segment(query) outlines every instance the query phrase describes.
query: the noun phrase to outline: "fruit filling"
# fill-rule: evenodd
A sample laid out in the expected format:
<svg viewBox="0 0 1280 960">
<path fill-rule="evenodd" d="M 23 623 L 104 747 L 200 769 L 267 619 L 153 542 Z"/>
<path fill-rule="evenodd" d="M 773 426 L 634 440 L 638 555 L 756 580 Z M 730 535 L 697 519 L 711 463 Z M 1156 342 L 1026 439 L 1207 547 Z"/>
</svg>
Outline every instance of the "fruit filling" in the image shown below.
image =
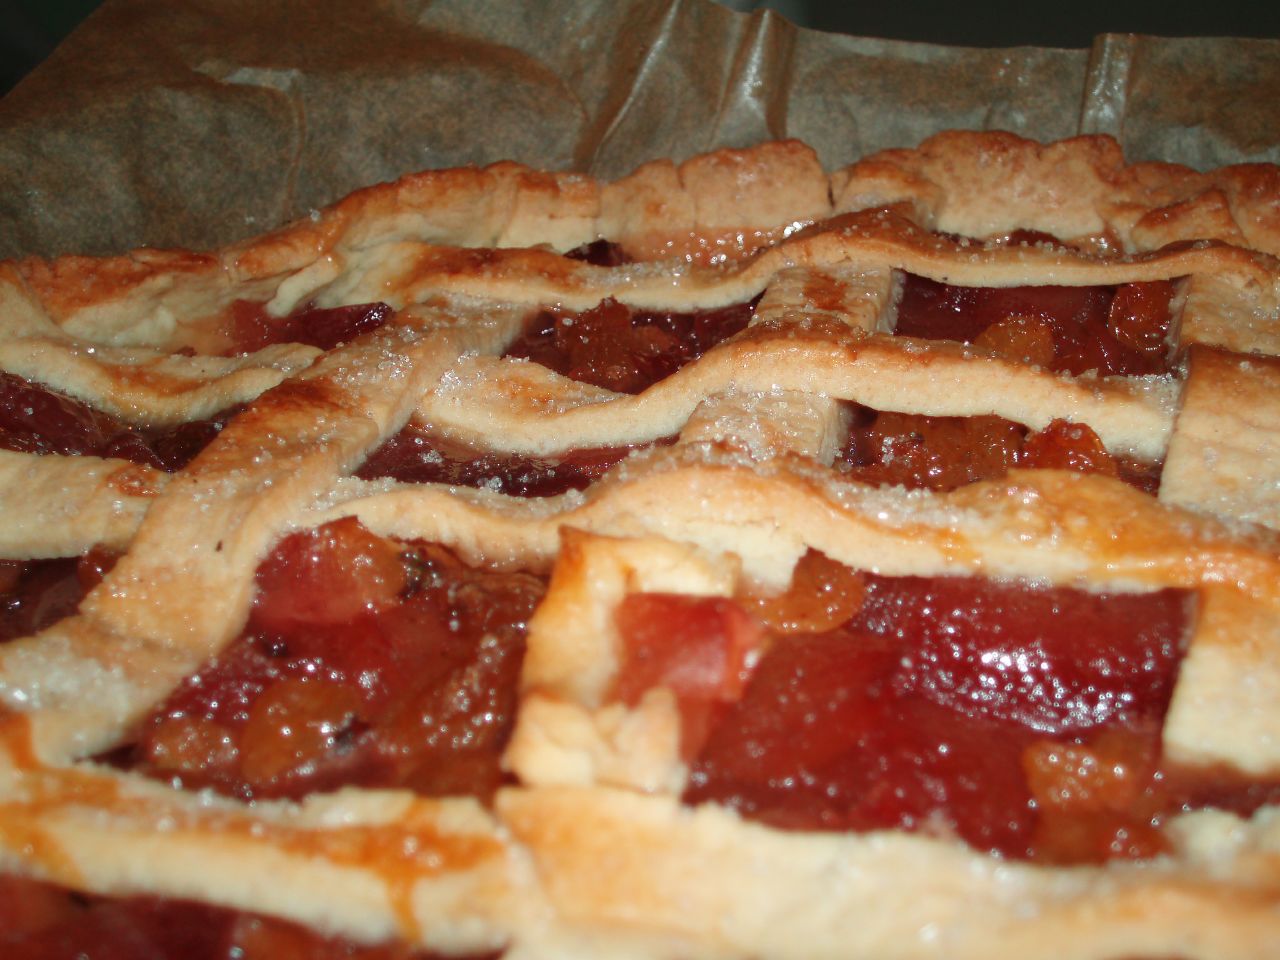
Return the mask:
<svg viewBox="0 0 1280 960">
<path fill-rule="evenodd" d="M 683 749 L 692 766 L 684 801 L 720 803 L 751 819 L 784 829 L 847 831 L 898 829 L 959 838 L 981 851 L 1057 863 L 1081 863 L 1154 856 L 1167 848 L 1160 824 L 1173 813 L 1208 805 L 1246 812 L 1280 796 L 1280 784 L 1236 784 L 1214 774 L 1174 769 L 1162 760 L 1160 735 L 1193 615 L 1189 594 L 1171 589 L 1141 594 L 1094 594 L 1074 589 L 963 577 L 888 577 L 853 571 L 811 551 L 797 566 L 790 589 L 779 596 L 744 595 L 736 599 L 639 595 L 627 598 L 616 615 L 624 652 L 616 699 L 635 703 L 646 686 L 670 686 L 685 718 Z"/>
<path fill-rule="evenodd" d="M 389 478 L 406 483 L 437 483 L 488 489 L 512 496 L 529 498 L 554 496 L 573 490 L 583 490 L 634 450 L 646 448 L 652 444 L 574 450 L 556 457 L 541 458 L 482 451 L 433 435 L 420 424 L 411 422 L 371 454 L 356 474 L 363 479 Z M 672 439 L 664 438 L 656 443 L 669 444 Z"/>
<path fill-rule="evenodd" d="M 1147 463 L 1109 453 L 1090 426 L 1054 419 L 1043 431 L 1031 432 L 1026 427 L 997 416 L 944 417 L 876 411 L 858 406 L 854 411 L 848 436 L 834 466 L 852 478 L 872 485 L 901 485 L 909 489 L 951 490 L 970 483 L 1002 477 L 1010 469 L 1063 469 L 1114 477 L 1153 495 L 1160 485 L 1161 463 Z"/>
<path fill-rule="evenodd" d="M 106 574 L 114 565 L 118 555 L 103 548 L 96 548 L 81 557 L 29 560 L 0 560 L 0 643 L 34 634 L 75 613 L 82 599 Z"/>
<path fill-rule="evenodd" d="M 565 257 L 585 262 L 596 266 L 609 267 L 622 265 L 632 262 L 620 244 L 603 239 L 599 239 L 588 244 L 584 244 L 565 253 Z"/>
<path fill-rule="evenodd" d="M 223 351 L 227 356 L 251 353 L 276 343 L 302 343 L 327 351 L 384 325 L 394 314 L 393 308 L 382 302 L 327 308 L 318 308 L 308 304 L 280 318 L 268 314 L 265 303 L 237 300 L 232 305 L 223 333 L 230 345 Z"/>
<path fill-rule="evenodd" d="M 1037 365 L 1055 372 L 1079 375 L 1094 370 L 1099 376 L 1167 374 L 1171 369 L 1170 327 L 1172 322 L 1171 303 L 1176 288 L 1172 281 L 1137 282 L 1115 286 L 1034 286 L 991 288 L 954 286 L 907 273 L 894 335 L 959 341 L 987 349 L 1010 360 Z"/>
<path fill-rule="evenodd" d="M 207 420 L 189 422 L 175 427 L 150 429 L 132 427 L 82 402 L 12 375 L 0 373 L 0 448 L 26 453 L 80 455 L 123 459 L 169 472 L 181 470 L 220 433 L 222 429 L 243 407 L 230 408 Z"/>
<path fill-rule="evenodd" d="M 437 955 L 400 944 L 362 945 L 334 937 L 327 937 L 283 920 L 180 900 L 145 897 L 117 898 L 85 895 L 43 882 L 0 874 L 0 955 L 9 960 L 433 960 Z"/>
<path fill-rule="evenodd" d="M 509 348 L 503 356 L 533 360 L 569 378 L 619 392 L 636 394 L 677 371 L 719 343 L 744 329 L 753 315 L 758 299 L 717 309 L 685 313 L 638 311 L 609 297 L 593 308 L 576 313 L 555 309 L 542 311 L 534 316 L 523 334 Z"/>
<path fill-rule="evenodd" d="M 285 538 L 257 571 L 258 593 L 244 632 L 217 658 L 183 685 L 143 724 L 129 754 L 111 759 L 191 788 L 207 787 L 241 798 L 291 797 L 342 786 L 403 786 L 429 796 L 460 794 L 488 799 L 504 779 L 498 760 L 512 729 L 527 620 L 546 589 L 543 579 L 527 573 L 506 573 L 471 567 L 442 545 L 381 539 L 350 518 Z"/>
</svg>

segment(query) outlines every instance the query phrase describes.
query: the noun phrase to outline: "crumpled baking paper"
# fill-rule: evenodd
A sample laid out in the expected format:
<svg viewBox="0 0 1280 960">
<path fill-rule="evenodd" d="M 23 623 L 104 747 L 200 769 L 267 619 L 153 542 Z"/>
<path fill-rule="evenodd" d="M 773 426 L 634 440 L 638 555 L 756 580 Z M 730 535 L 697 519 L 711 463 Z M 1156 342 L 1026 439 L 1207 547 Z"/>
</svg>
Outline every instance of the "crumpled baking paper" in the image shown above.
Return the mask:
<svg viewBox="0 0 1280 960">
<path fill-rule="evenodd" d="M 364 186 L 424 168 L 510 160 L 615 179 L 644 161 L 791 136 L 809 142 L 829 170 L 888 146 L 911 146 L 943 128 L 1004 129 L 1040 139 L 1109 132 L 1133 160 L 1165 159 L 1203 169 L 1246 160 L 1280 162 L 1280 41 L 1167 39 L 1122 35 L 1101 35 L 1090 50 L 959 48 L 827 34 L 797 28 L 773 13 L 739 14 L 705 0 L 551 0 L 536 4 L 479 0 L 184 0 L 109 0 L 0 105 L 0 258 L 73 252 L 105 255 L 143 245 L 211 248 L 265 231 Z"/>
</svg>

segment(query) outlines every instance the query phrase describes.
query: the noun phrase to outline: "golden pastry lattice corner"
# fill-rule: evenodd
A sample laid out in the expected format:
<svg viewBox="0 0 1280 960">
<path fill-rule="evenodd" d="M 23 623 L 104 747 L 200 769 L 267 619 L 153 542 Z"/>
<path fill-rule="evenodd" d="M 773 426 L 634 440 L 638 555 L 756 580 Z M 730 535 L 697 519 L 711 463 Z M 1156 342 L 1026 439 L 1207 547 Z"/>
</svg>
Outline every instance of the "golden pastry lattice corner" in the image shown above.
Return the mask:
<svg viewBox="0 0 1280 960">
<path fill-rule="evenodd" d="M 360 192 L 298 224 L 214 254 L 146 250 L 102 261 L 73 257 L 0 263 L 0 367 L 136 424 L 175 424 L 248 404 L 189 469 L 174 475 L 113 459 L 1 452 L 0 552 L 12 559 L 75 555 L 99 544 L 128 551 L 72 618 L 0 648 L 4 732 L 0 864 L 96 893 L 161 893 L 274 914 L 361 940 L 400 936 L 444 951 L 474 952 L 509 944 L 515 956 L 1061 956 L 1140 956 L 1253 957 L 1279 934 L 1275 815 L 1189 814 L 1173 825 L 1174 853 L 1151 862 L 1071 869 L 1006 863 L 936 836 L 789 833 L 746 822 L 722 808 L 681 806 L 680 713 L 660 689 L 630 709 L 608 700 L 620 664 L 613 610 L 627 593 L 649 590 L 727 597 L 747 584 L 780 590 L 805 549 L 888 574 L 976 573 L 1131 592 L 1175 585 L 1198 593 L 1199 614 L 1163 734 L 1167 753 L 1267 777 L 1280 765 L 1280 609 L 1274 527 L 1280 526 L 1278 415 L 1280 171 L 1260 165 L 1203 173 L 1160 164 L 1127 165 L 1105 137 L 1039 145 L 1007 135 L 953 133 L 825 175 L 809 149 L 793 141 L 645 166 L 616 184 L 513 166 L 429 172 Z M 380 535 L 445 541 L 472 561 L 553 571 L 550 590 L 530 627 L 521 711 L 505 762 L 515 778 L 489 809 L 470 798 L 425 799 L 400 790 L 358 790 L 252 805 L 180 790 L 91 762 L 240 632 L 252 599 L 255 568 L 280 536 L 347 515 Z M 1172 376 L 1070 377 L 959 344 L 892 336 L 903 271 L 959 285 L 1098 284 L 1175 280 Z M 830 470 L 849 417 L 847 400 L 880 410 L 948 416 L 996 414 L 1036 430 L 1061 417 L 1089 424 L 1110 452 L 1165 462 L 1158 499 L 1098 478 L 1037 471 L 944 494 L 861 488 Z M 760 298 L 748 329 L 635 396 L 591 386 L 501 355 L 538 308 L 588 309 L 611 297 L 640 310 L 709 309 Z M 535 455 L 677 438 L 624 461 L 586 492 L 522 501 L 492 490 L 357 480 L 352 471 L 411 417 L 489 450 Z M 383 301 L 398 311 L 388 325 L 331 350 L 284 342 L 224 357 L 227 318 L 247 299 L 271 313 Z M 607 268 L 561 256 L 603 237 L 634 258 Z M 1045 231 L 1064 243 L 984 244 L 1015 229 Z"/>
</svg>

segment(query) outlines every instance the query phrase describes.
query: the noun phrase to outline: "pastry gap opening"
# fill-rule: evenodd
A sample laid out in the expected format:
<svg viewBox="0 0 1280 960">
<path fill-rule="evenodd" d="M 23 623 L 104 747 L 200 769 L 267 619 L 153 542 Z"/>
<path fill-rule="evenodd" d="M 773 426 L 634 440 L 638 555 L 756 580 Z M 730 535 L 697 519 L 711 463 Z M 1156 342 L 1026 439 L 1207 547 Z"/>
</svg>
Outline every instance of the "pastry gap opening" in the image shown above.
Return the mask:
<svg viewBox="0 0 1280 960">
<path fill-rule="evenodd" d="M 106 547 L 96 546 L 80 556 L 28 560 L 0 559 L 0 644 L 38 633 L 75 614 L 84 598 L 113 568 L 120 554 Z"/>
<path fill-rule="evenodd" d="M 846 567 L 811 549 L 796 566 L 789 589 L 780 594 L 741 593 L 734 598 L 647 594 L 628 596 L 615 614 L 623 649 L 614 700 L 634 704 L 652 686 L 672 689 L 683 720 L 682 751 L 691 769 L 683 801 L 726 805 L 748 819 L 786 830 L 851 831 L 900 830 L 962 840 L 973 848 L 1004 857 L 1062 864 L 1150 858 L 1170 848 L 1162 826 L 1182 811 L 1212 807 L 1244 814 L 1280 799 L 1280 783 L 1249 780 L 1219 769 L 1177 769 L 1162 756 L 1161 731 L 1198 608 L 1195 592 L 1170 589 L 1141 593 L 1095 593 L 1075 588 L 964 576 L 882 576 Z"/>
<path fill-rule="evenodd" d="M 568 378 L 621 393 L 637 394 L 702 356 L 708 350 L 747 328 L 761 296 L 748 301 L 715 309 L 684 312 L 640 310 L 609 297 L 593 308 L 577 312 L 554 307 L 538 311 L 528 320 L 524 332 L 507 347 L 503 357 L 532 360 Z"/>
<path fill-rule="evenodd" d="M 22 453 L 76 455 L 122 459 L 171 473 L 181 470 L 218 436 L 227 423 L 245 409 L 244 404 L 228 407 L 210 418 L 169 426 L 153 427 L 130 425 L 80 400 L 11 374 L 0 373 L 0 448 Z"/>
<path fill-rule="evenodd" d="M 615 465 L 635 452 L 675 443 L 675 437 L 664 437 L 646 442 L 603 447 L 573 448 L 558 454 L 537 456 L 489 450 L 444 436 L 416 418 L 411 418 L 404 428 L 369 454 L 355 476 L 367 480 L 386 478 L 405 483 L 437 483 L 481 489 L 521 498 L 543 498 L 586 489 Z"/>
<path fill-rule="evenodd" d="M 979 481 L 1001 479 L 1010 469 L 1060 469 L 1112 477 L 1154 496 L 1159 487 L 1164 462 L 1148 462 L 1109 452 L 1089 425 L 1056 418 L 1040 431 L 996 415 L 946 416 L 880 411 L 849 401 L 848 431 L 834 461 L 835 470 L 850 479 L 878 486 L 899 486 L 945 492 Z"/>
<path fill-rule="evenodd" d="M 635 262 L 627 253 L 621 244 L 604 238 L 600 238 L 577 247 L 564 253 L 564 257 L 601 267 L 611 267 L 625 265 Z"/>
<path fill-rule="evenodd" d="M 256 571 L 257 596 L 240 636 L 171 693 L 137 728 L 134 742 L 99 758 L 188 790 L 206 788 L 244 800 L 301 797 L 346 786 L 404 787 L 426 796 L 471 796 L 487 803 L 508 777 L 498 764 L 514 723 L 527 623 L 546 588 L 545 576 L 470 565 L 445 544 L 378 537 L 350 516 L 282 539 Z"/>
<path fill-rule="evenodd" d="M 987 350 L 1004 359 L 1067 375 L 1128 376 L 1171 375 L 1174 371 L 1175 326 L 1173 302 L 1179 286 L 1176 280 L 1143 281 L 1115 285 L 982 287 L 955 285 L 901 271 L 901 292 L 892 331 L 893 336 L 960 342 Z"/>
<path fill-rule="evenodd" d="M 385 325 L 396 311 L 385 302 L 377 302 L 322 308 L 309 301 L 284 316 L 275 316 L 268 311 L 268 301 L 234 300 L 225 312 L 220 325 L 212 334 L 212 341 L 222 343 L 221 356 L 240 356 L 252 353 L 274 344 L 299 343 L 328 351 Z"/>
</svg>

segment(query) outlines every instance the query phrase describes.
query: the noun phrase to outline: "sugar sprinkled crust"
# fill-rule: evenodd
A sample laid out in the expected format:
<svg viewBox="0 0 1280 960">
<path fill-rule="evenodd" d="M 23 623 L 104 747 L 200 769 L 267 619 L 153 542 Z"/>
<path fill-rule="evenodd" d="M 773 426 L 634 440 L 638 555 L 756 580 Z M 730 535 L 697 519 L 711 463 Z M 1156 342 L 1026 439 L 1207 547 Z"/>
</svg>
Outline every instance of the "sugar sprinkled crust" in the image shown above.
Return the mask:
<svg viewBox="0 0 1280 960">
<path fill-rule="evenodd" d="M 1040 145 L 1005 134 L 953 133 L 825 175 L 806 146 L 792 142 L 643 167 L 616 184 L 513 166 L 428 172 L 364 191 L 268 236 L 208 255 L 169 251 L 0 264 L 0 366 L 140 424 L 192 421 L 236 403 L 251 405 L 178 477 L 95 457 L 0 453 L 7 495 L 0 503 L 0 551 L 10 559 L 76 554 L 102 543 L 130 550 L 72 618 L 0 648 L 0 865 L 100 893 L 153 892 L 266 911 L 362 940 L 396 935 L 450 952 L 509 946 L 513 956 L 1248 957 L 1279 937 L 1275 815 L 1188 814 L 1173 825 L 1174 853 L 1151 863 L 1070 869 L 1000 862 L 952 841 L 922 836 L 778 833 L 717 808 L 680 806 L 679 714 L 661 689 L 630 710 L 606 698 L 618 667 L 612 610 L 627 592 L 648 589 L 726 596 L 747 582 L 781 587 L 805 548 L 884 573 L 978 573 L 1129 592 L 1174 585 L 1200 594 L 1200 613 L 1163 735 L 1171 756 L 1273 776 L 1280 767 L 1280 541 L 1274 354 L 1280 346 L 1280 171 L 1256 165 L 1201 174 L 1165 164 L 1127 165 L 1106 137 Z M 172 789 L 90 762 L 238 633 L 251 601 L 254 568 L 281 535 L 347 515 L 384 535 L 442 540 L 475 561 L 552 571 L 551 588 L 531 627 L 520 716 L 505 762 L 516 778 L 489 811 L 473 800 L 362 790 L 249 806 Z M 991 286 L 1176 280 L 1178 375 L 1138 378 L 1057 375 L 962 345 L 890 336 L 901 270 L 952 283 Z M 830 470 L 846 412 L 841 400 L 917 414 L 997 414 L 1038 429 L 1059 416 L 1088 423 L 1111 451 L 1167 461 L 1158 500 L 1100 478 L 1041 470 L 938 495 L 858 487 Z M 498 358 L 536 308 L 587 309 L 607 297 L 652 310 L 710 308 L 761 297 L 749 329 L 635 397 L 577 383 L 528 362 Z M 352 479 L 363 458 L 415 414 L 448 435 L 494 449 L 540 455 L 677 436 L 675 444 L 629 457 L 583 494 L 520 501 L 497 492 Z M 218 358 L 235 300 L 265 302 L 269 313 L 383 300 L 399 311 L 388 326 L 325 353 L 294 343 Z M 560 255 L 600 236 L 621 244 L 637 262 L 598 268 Z M 1019 227 L 1045 231 L 1084 247 L 982 243 Z"/>
</svg>

